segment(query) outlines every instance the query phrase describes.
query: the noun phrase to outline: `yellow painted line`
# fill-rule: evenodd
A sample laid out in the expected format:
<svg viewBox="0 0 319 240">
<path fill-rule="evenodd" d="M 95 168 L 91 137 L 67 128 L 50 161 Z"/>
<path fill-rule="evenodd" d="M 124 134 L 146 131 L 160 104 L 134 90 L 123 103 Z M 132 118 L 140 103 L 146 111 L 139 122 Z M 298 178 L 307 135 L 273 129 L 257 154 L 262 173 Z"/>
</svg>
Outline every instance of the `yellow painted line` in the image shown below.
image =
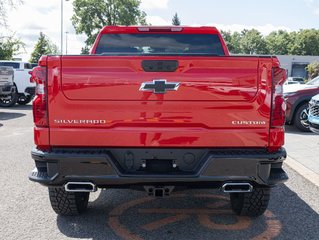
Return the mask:
<svg viewBox="0 0 319 240">
<path fill-rule="evenodd" d="M 252 226 L 253 218 L 237 216 L 229 209 L 214 209 L 216 207 L 225 205 L 229 199 L 223 196 L 207 194 L 195 194 L 194 198 L 205 198 L 219 200 L 206 206 L 209 208 L 199 208 L 185 209 L 181 208 L 167 209 L 167 208 L 137 209 L 137 216 L 143 218 L 142 214 L 172 214 L 175 216 L 170 216 L 144 224 L 145 225 L 139 226 L 144 230 L 152 232 L 173 223 L 183 221 L 193 217 L 191 216 L 193 215 L 197 216 L 200 225 L 210 230 L 239 231 L 250 229 Z M 136 199 L 122 204 L 113 209 L 109 215 L 108 224 L 114 232 L 124 240 L 145 240 L 138 233 L 130 231 L 128 227 L 121 224 L 120 219 L 121 216 L 125 216 L 125 211 L 144 203 L 156 200 L 155 198 L 147 197 L 146 198 Z M 283 227 L 282 224 L 271 211 L 267 210 L 264 215 L 266 225 L 263 232 L 252 238 L 252 240 L 270 240 L 278 236 L 281 232 Z M 237 220 L 234 224 L 228 224 L 218 223 L 211 219 L 211 215 L 218 215 L 223 214 L 234 216 Z M 176 198 L 185 197 L 185 194 L 172 194 L 171 198 Z"/>
<path fill-rule="evenodd" d="M 269 240 L 273 239 L 278 236 L 281 232 L 283 227 L 280 221 L 278 220 L 267 220 L 266 223 L 267 226 L 265 231 L 259 235 L 253 238 L 252 240 Z"/>
<path fill-rule="evenodd" d="M 227 224 L 221 224 L 211 221 L 210 216 L 207 214 L 202 214 L 200 215 L 199 216 L 199 220 L 200 224 L 209 229 L 218 230 L 226 230 L 235 231 L 244 230 L 248 229 L 251 225 L 252 221 L 252 219 L 248 217 L 236 216 L 237 220 L 237 222 L 231 225 Z"/>
<path fill-rule="evenodd" d="M 162 219 L 159 220 L 151 223 L 145 224 L 147 225 L 142 226 L 142 228 L 148 231 L 153 231 L 158 229 L 166 225 L 180 221 L 184 220 L 188 218 L 190 218 L 190 216 L 188 215 L 180 214 L 182 215 L 178 215 L 169 217 Z"/>
<path fill-rule="evenodd" d="M 223 210 L 215 209 L 217 210 L 207 209 L 138 209 L 138 212 L 144 214 L 177 214 L 175 215 L 192 214 L 196 215 L 205 214 L 229 214 L 234 215 L 234 213 L 230 210 Z"/>
</svg>

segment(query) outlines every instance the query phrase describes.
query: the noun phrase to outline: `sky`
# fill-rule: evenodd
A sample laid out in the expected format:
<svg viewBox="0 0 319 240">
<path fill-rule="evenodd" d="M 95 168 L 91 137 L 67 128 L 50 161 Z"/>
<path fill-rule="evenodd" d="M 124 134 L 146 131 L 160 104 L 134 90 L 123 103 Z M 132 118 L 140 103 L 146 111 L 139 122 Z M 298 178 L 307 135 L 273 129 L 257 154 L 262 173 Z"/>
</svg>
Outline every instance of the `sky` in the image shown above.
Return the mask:
<svg viewBox="0 0 319 240">
<path fill-rule="evenodd" d="M 265 35 L 269 34 L 273 30 L 283 29 L 289 31 L 296 31 L 311 28 L 319 29 L 319 0 L 270 0 L 264 1 L 246 0 L 154 0 L 141 0 L 141 9 L 147 13 L 147 22 L 153 25 L 170 25 L 172 17 L 177 12 L 183 25 L 199 26 L 204 25 L 214 26 L 221 30 L 238 31 L 255 28 Z M 61 18 L 61 0 L 24 0 L 24 4 L 8 11 L 8 24 L 11 31 L 26 44 L 26 52 L 14 57 L 19 57 L 26 61 L 28 60 L 41 31 L 44 33 L 60 48 Z M 68 54 L 79 54 L 86 38 L 85 35 L 76 35 L 70 19 L 73 13 L 72 0 L 63 0 L 64 9 L 63 13 L 64 19 L 64 32 L 67 31 L 68 45 Z M 65 45 L 66 41 L 64 33 L 64 54 L 66 49 Z"/>
</svg>

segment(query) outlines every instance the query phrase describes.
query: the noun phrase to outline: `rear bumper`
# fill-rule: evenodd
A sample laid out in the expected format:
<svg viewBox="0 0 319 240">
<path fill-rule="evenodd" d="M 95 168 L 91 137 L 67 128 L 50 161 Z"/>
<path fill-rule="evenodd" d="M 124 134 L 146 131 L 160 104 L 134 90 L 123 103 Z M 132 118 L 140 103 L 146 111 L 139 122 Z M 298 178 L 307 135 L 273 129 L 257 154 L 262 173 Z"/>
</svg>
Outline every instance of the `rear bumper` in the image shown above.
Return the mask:
<svg viewBox="0 0 319 240">
<path fill-rule="evenodd" d="M 274 153 L 269 153 L 263 149 L 177 149 L 165 148 L 167 149 L 145 148 L 121 149 L 117 148 L 107 149 L 75 149 L 55 149 L 50 152 L 43 152 L 36 149 L 32 150 L 32 157 L 35 161 L 36 167 L 29 175 L 29 179 L 47 186 L 62 186 L 66 183 L 72 181 L 86 181 L 94 183 L 99 187 L 116 188 L 123 187 L 127 188 L 137 185 L 148 185 L 146 184 L 159 185 L 168 184 L 178 186 L 178 185 L 193 188 L 201 187 L 218 188 L 225 182 L 232 181 L 237 182 L 244 181 L 259 185 L 273 186 L 288 179 L 287 175 L 282 168 L 282 163 L 286 156 L 286 152 L 283 148 Z"/>
</svg>

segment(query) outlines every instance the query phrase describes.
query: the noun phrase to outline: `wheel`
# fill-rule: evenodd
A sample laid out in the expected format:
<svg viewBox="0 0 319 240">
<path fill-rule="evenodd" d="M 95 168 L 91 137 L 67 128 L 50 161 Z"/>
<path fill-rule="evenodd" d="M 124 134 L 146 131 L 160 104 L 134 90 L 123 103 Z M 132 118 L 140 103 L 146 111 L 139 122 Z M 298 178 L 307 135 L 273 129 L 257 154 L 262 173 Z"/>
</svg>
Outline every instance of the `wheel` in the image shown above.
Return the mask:
<svg viewBox="0 0 319 240">
<path fill-rule="evenodd" d="M 88 203 L 89 199 L 89 192 L 66 192 L 63 188 L 59 188 L 49 187 L 49 196 L 51 205 L 54 211 L 58 214 L 62 216 L 73 216 L 78 215 L 84 212 L 87 208 Z"/>
<path fill-rule="evenodd" d="M 31 101 L 33 97 L 34 96 L 28 95 L 29 96 L 22 95 L 24 96 L 20 96 L 17 102 L 19 105 L 25 105 L 31 102 Z"/>
<path fill-rule="evenodd" d="M 17 92 L 16 89 L 11 94 L 6 97 L 0 97 L 0 107 L 10 107 L 14 106 L 17 102 L 19 97 Z"/>
<path fill-rule="evenodd" d="M 298 108 L 295 113 L 294 118 L 294 126 L 301 131 L 306 132 L 310 132 L 308 118 L 308 114 L 309 110 L 308 103 L 305 103 L 298 107 Z"/>
<path fill-rule="evenodd" d="M 270 189 L 268 188 L 253 188 L 255 189 L 251 192 L 243 193 L 230 193 L 230 196 L 231 206 L 233 210 L 237 215 L 255 217 L 262 215 L 264 213 L 268 206 L 270 195 Z"/>
</svg>

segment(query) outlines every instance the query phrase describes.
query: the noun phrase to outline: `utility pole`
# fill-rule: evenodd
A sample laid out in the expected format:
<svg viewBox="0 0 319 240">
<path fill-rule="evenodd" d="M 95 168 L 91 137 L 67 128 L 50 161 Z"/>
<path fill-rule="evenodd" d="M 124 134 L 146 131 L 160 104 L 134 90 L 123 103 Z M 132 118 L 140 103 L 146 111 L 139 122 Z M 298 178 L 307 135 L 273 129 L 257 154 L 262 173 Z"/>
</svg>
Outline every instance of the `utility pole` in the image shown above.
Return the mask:
<svg viewBox="0 0 319 240">
<path fill-rule="evenodd" d="M 68 33 L 70 32 L 67 31 L 65 32 L 66 36 L 66 56 L 68 53 Z"/>
<path fill-rule="evenodd" d="M 60 32 L 61 36 L 61 44 L 60 42 L 61 46 L 60 45 L 61 49 L 61 55 L 63 55 L 63 20 L 64 22 L 63 15 L 63 5 L 64 1 L 70 1 L 68 0 L 61 0 L 61 34 Z"/>
</svg>

